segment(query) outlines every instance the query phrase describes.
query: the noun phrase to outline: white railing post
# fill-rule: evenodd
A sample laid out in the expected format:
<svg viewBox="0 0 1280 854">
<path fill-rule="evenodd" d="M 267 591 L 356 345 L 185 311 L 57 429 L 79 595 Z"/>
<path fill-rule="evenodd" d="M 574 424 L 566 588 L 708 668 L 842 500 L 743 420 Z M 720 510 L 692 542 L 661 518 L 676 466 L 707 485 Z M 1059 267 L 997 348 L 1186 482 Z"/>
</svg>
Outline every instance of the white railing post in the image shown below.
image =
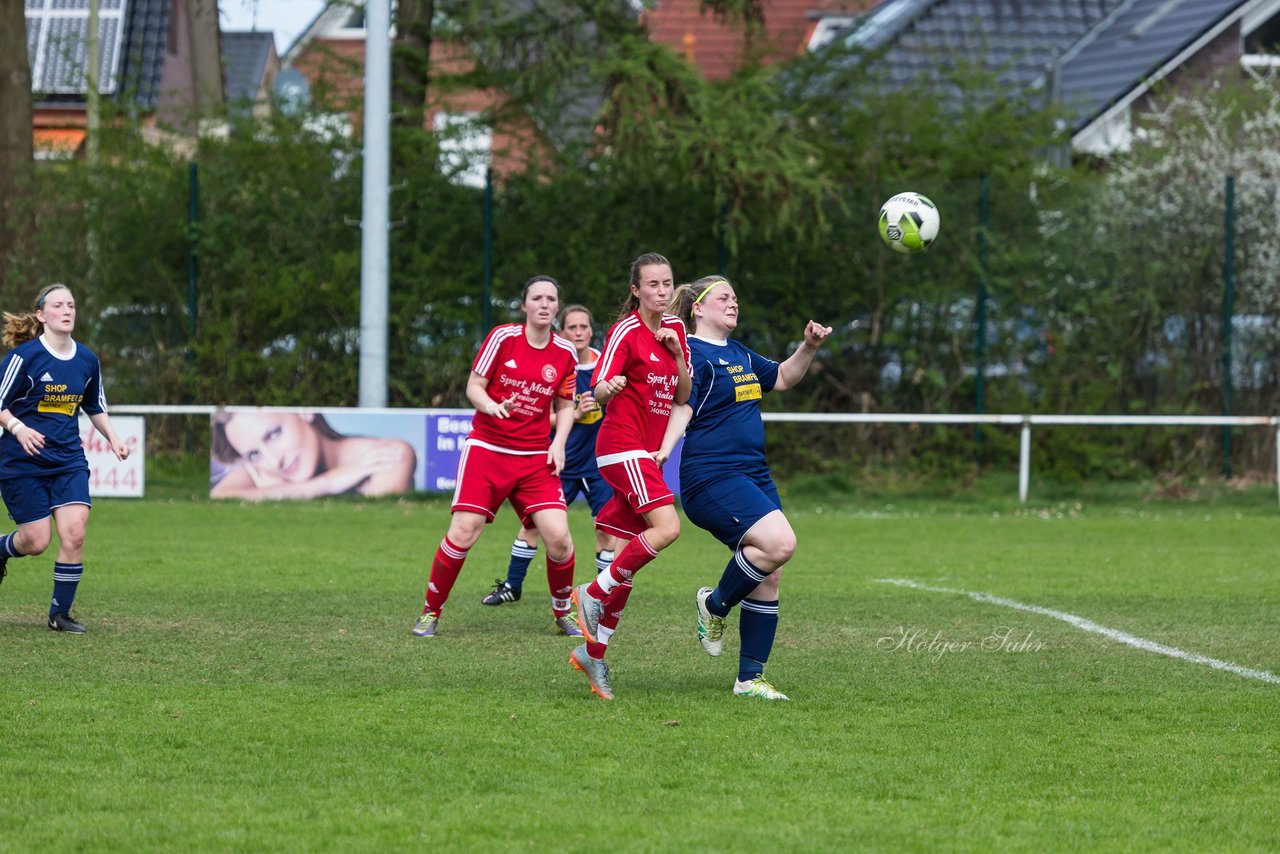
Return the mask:
<svg viewBox="0 0 1280 854">
<path fill-rule="evenodd" d="M 1027 503 L 1029 487 L 1031 443 L 1031 426 L 1030 419 L 1024 417 L 1021 428 L 1020 437 L 1019 484 L 1019 502 L 1024 505 Z"/>
</svg>

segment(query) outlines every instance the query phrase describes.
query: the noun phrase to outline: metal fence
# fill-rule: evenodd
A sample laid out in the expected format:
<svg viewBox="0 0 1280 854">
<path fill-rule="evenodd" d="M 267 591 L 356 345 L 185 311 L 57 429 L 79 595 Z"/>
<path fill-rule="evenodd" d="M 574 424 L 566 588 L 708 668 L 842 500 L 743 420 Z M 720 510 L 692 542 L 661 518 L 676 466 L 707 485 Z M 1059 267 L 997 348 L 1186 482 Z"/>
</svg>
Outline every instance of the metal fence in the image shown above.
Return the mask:
<svg viewBox="0 0 1280 854">
<path fill-rule="evenodd" d="M 1113 416 L 1099 415 L 941 414 L 827 413 L 765 412 L 762 416 L 766 422 L 882 425 L 913 424 L 1016 426 L 1020 428 L 1018 479 L 1019 502 L 1025 504 L 1029 496 L 1031 473 L 1032 428 L 1060 426 L 1133 427 L 1269 427 L 1275 437 L 1275 465 L 1278 500 L 1280 502 L 1280 416 Z M 208 405 L 120 405 L 112 408 L 113 413 L 137 415 L 212 415 L 219 407 Z M 418 414 L 429 414 L 444 410 L 424 409 L 352 409 L 352 412 Z M 274 410 L 311 411 L 313 407 L 269 407 Z M 254 410 L 258 407 L 225 407 L 232 411 Z"/>
</svg>

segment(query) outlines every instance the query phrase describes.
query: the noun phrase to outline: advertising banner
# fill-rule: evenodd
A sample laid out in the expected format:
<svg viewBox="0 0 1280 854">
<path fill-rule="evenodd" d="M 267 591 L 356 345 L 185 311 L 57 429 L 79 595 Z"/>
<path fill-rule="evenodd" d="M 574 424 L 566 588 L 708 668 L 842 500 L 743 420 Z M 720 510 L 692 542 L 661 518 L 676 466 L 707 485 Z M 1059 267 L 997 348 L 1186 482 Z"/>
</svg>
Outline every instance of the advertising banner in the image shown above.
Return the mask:
<svg viewBox="0 0 1280 854">
<path fill-rule="evenodd" d="M 471 429 L 472 409 L 389 410 L 258 408 L 236 408 L 215 412 L 211 427 L 210 497 L 235 498 L 243 500 L 306 499 L 341 494 L 384 495 L 413 492 L 452 493 L 464 441 Z M 664 478 L 678 495 L 679 446 L 664 467 Z"/>
<path fill-rule="evenodd" d="M 79 433 L 89 467 L 89 489 L 91 497 L 143 497 L 145 484 L 145 419 L 140 416 L 112 416 L 111 423 L 122 442 L 130 447 L 130 455 L 124 462 L 117 460 L 108 443 L 94 427 L 88 418 L 82 415 L 79 419 Z"/>
<path fill-rule="evenodd" d="M 211 417 L 210 494 L 212 498 L 235 498 L 246 500 L 301 499 L 348 494 L 373 496 L 399 494 L 422 490 L 425 483 L 426 445 L 423 411 L 302 410 L 279 408 L 236 408 L 216 411 Z"/>
</svg>

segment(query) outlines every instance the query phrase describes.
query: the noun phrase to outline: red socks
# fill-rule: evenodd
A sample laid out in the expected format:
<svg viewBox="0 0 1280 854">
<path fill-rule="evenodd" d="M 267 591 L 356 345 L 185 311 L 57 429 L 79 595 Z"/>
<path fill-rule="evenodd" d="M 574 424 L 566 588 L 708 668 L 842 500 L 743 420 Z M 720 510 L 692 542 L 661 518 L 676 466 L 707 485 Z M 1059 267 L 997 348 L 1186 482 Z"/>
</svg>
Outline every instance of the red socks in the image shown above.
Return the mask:
<svg viewBox="0 0 1280 854">
<path fill-rule="evenodd" d="M 566 616 L 570 607 L 570 596 L 573 586 L 573 579 L 575 563 L 574 552 L 570 553 L 563 561 L 554 561 L 548 552 L 547 559 L 547 575 L 553 613 L 556 617 Z"/>
<path fill-rule="evenodd" d="M 468 550 L 460 548 L 451 542 L 446 535 L 433 558 L 425 599 L 424 614 L 429 612 L 438 616 L 449 595 L 465 561 Z"/>
</svg>

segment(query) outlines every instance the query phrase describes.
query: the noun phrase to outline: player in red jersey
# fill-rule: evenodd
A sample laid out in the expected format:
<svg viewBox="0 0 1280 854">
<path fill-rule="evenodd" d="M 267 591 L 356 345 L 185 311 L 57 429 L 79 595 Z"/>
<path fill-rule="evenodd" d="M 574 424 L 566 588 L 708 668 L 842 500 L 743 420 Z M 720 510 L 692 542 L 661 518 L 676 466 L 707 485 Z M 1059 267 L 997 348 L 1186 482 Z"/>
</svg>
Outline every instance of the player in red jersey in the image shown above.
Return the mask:
<svg viewBox="0 0 1280 854">
<path fill-rule="evenodd" d="M 628 297 L 619 318 L 610 331 L 593 377 L 596 401 L 610 407 L 596 440 L 597 463 L 601 474 L 614 490 L 614 496 L 597 515 L 596 526 L 616 536 L 619 548 L 610 568 L 574 590 L 573 598 L 578 607 L 578 624 L 587 641 L 573 651 L 569 663 L 586 675 L 594 692 L 603 699 L 614 699 L 604 654 L 631 592 L 633 575 L 679 537 L 680 525 L 674 497 L 660 473 L 665 457 L 659 451 L 673 406 L 686 403 L 690 394 L 689 352 L 684 325 L 679 318 L 665 313 L 675 289 L 670 262 L 661 255 L 646 252 L 632 263 Z"/>
<path fill-rule="evenodd" d="M 450 526 L 432 562 L 424 609 L 411 632 L 418 637 L 434 637 L 440 614 L 469 551 L 504 501 L 509 501 L 524 526 L 536 528 L 546 545 L 548 576 L 554 620 L 562 632 L 575 627 L 569 609 L 573 580 L 574 558 L 565 502 L 558 475 L 564 465 L 565 444 L 574 421 L 572 393 L 566 393 L 566 379 L 575 376 L 578 353 L 571 343 L 551 330 L 560 302 L 558 282 L 548 276 L 535 276 L 525 284 L 521 300 L 527 322 L 499 325 L 490 332 L 475 359 L 465 394 L 477 410 L 459 462 Z M 556 415 L 554 438 L 548 438 L 547 423 L 554 404 Z"/>
</svg>

